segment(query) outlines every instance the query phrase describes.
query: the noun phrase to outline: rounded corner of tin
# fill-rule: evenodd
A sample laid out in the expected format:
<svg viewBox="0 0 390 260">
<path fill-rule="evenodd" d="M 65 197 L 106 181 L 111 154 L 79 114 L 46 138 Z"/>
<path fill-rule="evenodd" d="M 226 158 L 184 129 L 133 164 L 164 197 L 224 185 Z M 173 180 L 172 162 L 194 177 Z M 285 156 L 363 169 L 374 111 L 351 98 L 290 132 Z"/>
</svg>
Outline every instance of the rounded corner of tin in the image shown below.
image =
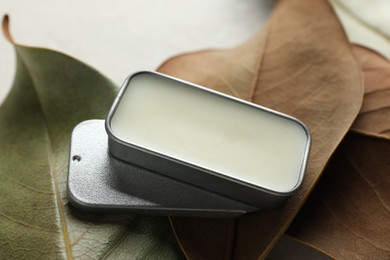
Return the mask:
<svg viewBox="0 0 390 260">
<path fill-rule="evenodd" d="M 95 121 L 100 119 L 88 119 L 90 120 L 85 120 L 78 123 L 73 127 L 72 133 L 76 131 L 80 128 L 88 124 L 89 124 L 94 121 Z"/>
<path fill-rule="evenodd" d="M 307 137 L 307 141 L 308 147 L 309 149 L 311 142 L 311 135 L 309 127 L 302 121 L 296 118 L 295 119 L 295 120 L 297 123 L 298 124 L 302 127 Z"/>
<path fill-rule="evenodd" d="M 69 182 L 68 180 L 67 191 L 67 197 L 71 205 L 72 205 L 75 207 L 82 209 L 87 209 L 90 207 L 90 203 L 89 203 L 81 198 L 83 197 L 78 196 L 74 189 L 72 182 Z"/>
<path fill-rule="evenodd" d="M 304 181 L 307 165 L 308 156 L 309 150 L 309 148 L 307 148 L 306 151 L 305 156 L 303 160 L 300 173 L 296 183 L 292 188 L 284 192 L 281 192 L 281 196 L 282 194 L 285 196 L 289 196 L 296 192 L 302 185 Z M 309 147 L 309 144 L 308 145 Z"/>
</svg>

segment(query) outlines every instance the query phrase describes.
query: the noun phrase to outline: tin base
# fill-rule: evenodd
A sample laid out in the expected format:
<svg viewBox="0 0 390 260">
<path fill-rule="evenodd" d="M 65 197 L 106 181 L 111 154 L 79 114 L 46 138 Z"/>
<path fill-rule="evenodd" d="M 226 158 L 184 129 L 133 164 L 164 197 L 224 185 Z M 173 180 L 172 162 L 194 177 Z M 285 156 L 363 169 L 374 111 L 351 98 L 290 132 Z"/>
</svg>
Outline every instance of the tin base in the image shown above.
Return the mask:
<svg viewBox="0 0 390 260">
<path fill-rule="evenodd" d="M 259 209 L 254 207 L 170 178 L 117 159 L 108 152 L 108 138 L 104 126 L 104 120 L 89 120 L 79 124 L 73 131 L 70 153 L 68 183 L 68 198 L 72 205 L 83 210 L 94 211 L 116 212 L 126 211 L 141 214 L 169 215 L 215 217 L 233 217 Z"/>
</svg>

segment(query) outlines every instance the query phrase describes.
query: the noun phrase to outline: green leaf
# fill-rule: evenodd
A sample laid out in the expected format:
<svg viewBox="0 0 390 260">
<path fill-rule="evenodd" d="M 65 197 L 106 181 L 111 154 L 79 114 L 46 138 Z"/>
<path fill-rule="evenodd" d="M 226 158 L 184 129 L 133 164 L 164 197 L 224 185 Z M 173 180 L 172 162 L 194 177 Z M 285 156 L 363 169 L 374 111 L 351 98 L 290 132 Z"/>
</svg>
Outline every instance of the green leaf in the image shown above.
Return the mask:
<svg viewBox="0 0 390 260">
<path fill-rule="evenodd" d="M 86 259 L 109 258 L 115 259 L 126 258 L 155 258 L 174 259 L 183 257 L 173 235 L 167 218 L 159 217 L 144 217 L 133 215 L 124 216 L 114 220 L 109 216 L 81 213 L 69 206 L 66 196 L 66 181 L 70 135 L 74 126 L 83 120 L 95 118 L 104 118 L 117 92 L 116 86 L 97 71 L 77 60 L 64 54 L 47 49 L 28 47 L 14 43 L 8 29 L 8 16 L 3 21 L 4 34 L 15 47 L 17 62 L 17 71 L 11 92 L 0 108 L 0 259 L 40 259 L 49 258 Z"/>
</svg>

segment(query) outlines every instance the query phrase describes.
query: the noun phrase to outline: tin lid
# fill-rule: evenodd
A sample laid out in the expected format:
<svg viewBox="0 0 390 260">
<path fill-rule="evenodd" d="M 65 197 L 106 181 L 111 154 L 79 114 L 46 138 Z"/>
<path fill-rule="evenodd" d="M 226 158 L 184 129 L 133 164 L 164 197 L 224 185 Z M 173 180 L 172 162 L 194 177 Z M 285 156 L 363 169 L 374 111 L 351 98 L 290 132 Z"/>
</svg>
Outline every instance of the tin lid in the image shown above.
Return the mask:
<svg viewBox="0 0 390 260">
<path fill-rule="evenodd" d="M 104 129 L 104 120 L 89 120 L 81 123 L 75 127 L 72 134 L 69 164 L 68 187 L 68 197 L 71 204 L 76 207 L 88 211 L 121 212 L 129 211 L 144 214 L 172 215 L 210 217 L 232 217 L 257 210 L 257 208 L 190 185 L 164 176 L 143 168 L 119 160 L 111 155 L 108 151 L 107 141 L 108 137 Z"/>
</svg>

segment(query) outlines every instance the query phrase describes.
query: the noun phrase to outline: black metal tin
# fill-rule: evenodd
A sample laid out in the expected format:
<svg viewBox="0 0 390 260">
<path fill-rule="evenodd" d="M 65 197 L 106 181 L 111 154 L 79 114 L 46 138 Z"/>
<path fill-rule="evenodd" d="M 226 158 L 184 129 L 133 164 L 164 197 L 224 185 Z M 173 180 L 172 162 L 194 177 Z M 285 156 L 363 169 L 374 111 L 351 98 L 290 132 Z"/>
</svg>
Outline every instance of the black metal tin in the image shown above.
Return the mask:
<svg viewBox="0 0 390 260">
<path fill-rule="evenodd" d="M 109 137 L 109 151 L 116 157 L 120 159 L 143 167 L 165 175 L 228 197 L 258 207 L 274 207 L 278 205 L 294 192 L 302 183 L 305 170 L 311 141 L 308 128 L 300 121 L 290 116 L 220 93 L 171 77 L 159 73 L 151 72 L 138 72 L 128 77 L 124 83 L 118 95 L 111 108 L 106 120 L 106 130 Z M 242 105 L 251 107 L 256 109 L 263 113 L 265 112 L 277 117 L 293 122 L 302 128 L 307 138 L 303 154 L 304 154 L 300 161 L 300 171 L 296 180 L 296 184 L 292 189 L 282 192 L 266 188 L 261 185 L 254 185 L 234 177 L 228 176 L 223 173 L 204 168 L 173 157 L 160 151 L 154 151 L 144 147 L 127 142 L 116 135 L 112 129 L 111 125 L 111 121 L 120 103 L 123 96 L 130 86 L 133 78 L 143 74 L 150 75 L 163 79 L 181 83 L 186 88 L 195 88 L 206 93 L 223 98 Z"/>
</svg>

